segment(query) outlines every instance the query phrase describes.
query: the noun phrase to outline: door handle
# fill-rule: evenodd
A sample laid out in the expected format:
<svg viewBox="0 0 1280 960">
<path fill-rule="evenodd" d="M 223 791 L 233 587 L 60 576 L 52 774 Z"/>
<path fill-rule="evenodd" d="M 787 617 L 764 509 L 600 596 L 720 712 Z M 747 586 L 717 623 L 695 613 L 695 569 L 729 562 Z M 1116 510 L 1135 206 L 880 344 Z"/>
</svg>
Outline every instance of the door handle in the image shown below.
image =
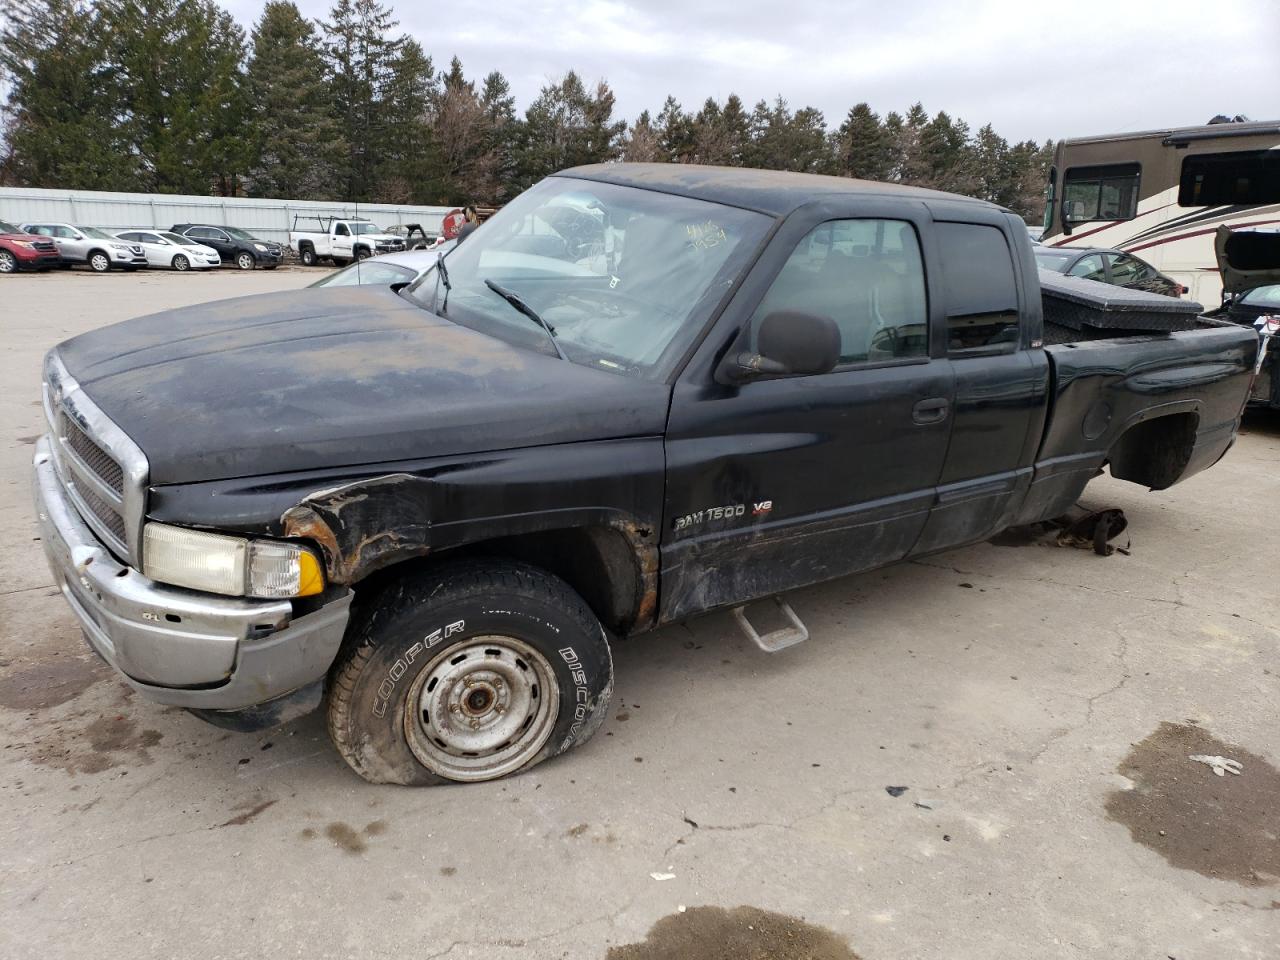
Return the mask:
<svg viewBox="0 0 1280 960">
<path fill-rule="evenodd" d="M 912 413 L 914 423 L 921 425 L 933 424 L 945 420 L 949 412 L 949 401 L 945 398 L 929 398 L 918 402 L 914 405 Z"/>
</svg>

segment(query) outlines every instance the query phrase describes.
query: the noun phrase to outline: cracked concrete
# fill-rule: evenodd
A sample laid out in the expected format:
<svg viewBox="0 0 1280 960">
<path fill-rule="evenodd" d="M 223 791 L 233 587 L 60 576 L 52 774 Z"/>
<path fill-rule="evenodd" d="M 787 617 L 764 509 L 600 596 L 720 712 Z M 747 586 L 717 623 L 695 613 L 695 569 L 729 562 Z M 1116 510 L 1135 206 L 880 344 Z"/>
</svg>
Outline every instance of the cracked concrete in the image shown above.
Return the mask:
<svg viewBox="0 0 1280 960">
<path fill-rule="evenodd" d="M 363 785 L 333 755 L 318 717 L 255 736 L 233 735 L 132 697 L 110 676 L 47 708 L 0 710 L 6 749 L 0 753 L 0 955 L 93 958 L 379 957 L 526 958 L 602 959 L 610 946 L 640 942 L 655 921 L 684 905 L 753 906 L 803 919 L 836 932 L 864 960 L 1002 960 L 1006 958 L 1271 957 L 1280 932 L 1279 889 L 1214 880 L 1172 866 L 1105 817 L 1106 797 L 1129 784 L 1116 767 L 1161 721 L 1188 722 L 1276 762 L 1280 602 L 1271 577 L 1280 521 L 1257 504 L 1276 483 L 1280 420 L 1256 418 L 1222 464 L 1186 484 L 1156 495 L 1103 477 L 1088 489 L 1087 505 L 1126 510 L 1133 555 L 1107 557 L 1057 546 L 978 547 L 797 592 L 789 598 L 812 631 L 810 642 L 770 658 L 740 638 L 728 616 L 713 616 L 618 646 L 615 714 L 587 747 L 506 783 L 418 791 Z M 316 273 L 22 277 L 3 279 L 12 337 L 0 366 L 0 531 L 0 678 L 85 656 L 69 612 L 51 591 L 30 520 L 27 437 L 39 431 L 39 356 L 48 345 L 98 322 L 205 299 L 303 284 Z M 162 735 L 144 764 L 129 753 L 95 774 L 33 763 L 27 745 L 84 753 L 92 723 L 119 718 Z M 385 824 L 354 854 L 325 837 L 327 824 Z M 261 808 L 233 830 L 217 826 Z"/>
</svg>

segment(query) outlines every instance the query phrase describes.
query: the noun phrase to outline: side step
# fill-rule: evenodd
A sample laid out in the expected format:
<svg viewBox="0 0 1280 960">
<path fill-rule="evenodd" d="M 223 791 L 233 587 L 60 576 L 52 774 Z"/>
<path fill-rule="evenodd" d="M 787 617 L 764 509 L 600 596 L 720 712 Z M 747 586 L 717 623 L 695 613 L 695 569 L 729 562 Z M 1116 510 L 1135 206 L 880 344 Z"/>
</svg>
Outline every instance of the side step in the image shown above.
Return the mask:
<svg viewBox="0 0 1280 960">
<path fill-rule="evenodd" d="M 798 616 L 788 603 L 780 597 L 775 596 L 773 600 L 792 626 L 777 629 L 763 635 L 759 634 L 747 618 L 745 606 L 734 607 L 732 611 L 734 617 L 745 635 L 763 651 L 767 653 L 775 653 L 809 639 L 809 632 Z"/>
</svg>

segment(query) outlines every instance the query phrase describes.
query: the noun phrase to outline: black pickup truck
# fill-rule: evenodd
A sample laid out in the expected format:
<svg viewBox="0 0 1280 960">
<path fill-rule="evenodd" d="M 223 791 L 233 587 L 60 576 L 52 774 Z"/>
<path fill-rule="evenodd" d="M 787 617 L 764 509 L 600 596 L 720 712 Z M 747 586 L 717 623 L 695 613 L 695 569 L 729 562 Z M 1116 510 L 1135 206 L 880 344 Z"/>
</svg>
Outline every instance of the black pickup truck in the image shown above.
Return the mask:
<svg viewBox="0 0 1280 960">
<path fill-rule="evenodd" d="M 486 780 L 527 768 L 588 739 L 604 718 L 614 683 L 609 640 L 820 581 L 987 539 L 1007 527 L 1062 515 L 1100 471 L 1158 490 L 1212 466 L 1233 444 L 1258 351 L 1252 330 L 1194 318 L 1188 330 L 1101 337 L 1059 332 L 1046 348 L 1040 283 L 1024 223 L 999 207 L 942 193 L 841 179 L 737 169 L 627 164 L 572 169 L 525 192 L 412 286 L 305 290 L 212 303 L 130 321 L 63 342 L 46 358 L 44 398 L 50 429 L 35 453 L 39 523 L 55 575 L 91 646 L 143 695 L 237 729 L 265 726 L 324 704 L 333 741 L 355 772 L 372 781 L 410 784 Z M 742 615 L 744 626 L 767 650 L 804 635 L 801 625 L 759 636 Z"/>
</svg>

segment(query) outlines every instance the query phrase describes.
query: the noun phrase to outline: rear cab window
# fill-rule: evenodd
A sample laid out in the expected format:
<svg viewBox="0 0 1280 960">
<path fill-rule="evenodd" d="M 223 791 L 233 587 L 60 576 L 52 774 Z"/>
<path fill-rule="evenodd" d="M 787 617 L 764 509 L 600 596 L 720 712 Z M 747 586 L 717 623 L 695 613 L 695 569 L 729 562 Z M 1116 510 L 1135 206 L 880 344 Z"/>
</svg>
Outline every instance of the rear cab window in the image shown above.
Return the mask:
<svg viewBox="0 0 1280 960">
<path fill-rule="evenodd" d="M 1020 336 L 1018 299 L 1012 254 L 1003 232 L 993 225 L 955 222 L 935 222 L 935 230 L 940 252 L 949 355 L 958 356 L 1013 352 L 1017 349 Z"/>
</svg>

